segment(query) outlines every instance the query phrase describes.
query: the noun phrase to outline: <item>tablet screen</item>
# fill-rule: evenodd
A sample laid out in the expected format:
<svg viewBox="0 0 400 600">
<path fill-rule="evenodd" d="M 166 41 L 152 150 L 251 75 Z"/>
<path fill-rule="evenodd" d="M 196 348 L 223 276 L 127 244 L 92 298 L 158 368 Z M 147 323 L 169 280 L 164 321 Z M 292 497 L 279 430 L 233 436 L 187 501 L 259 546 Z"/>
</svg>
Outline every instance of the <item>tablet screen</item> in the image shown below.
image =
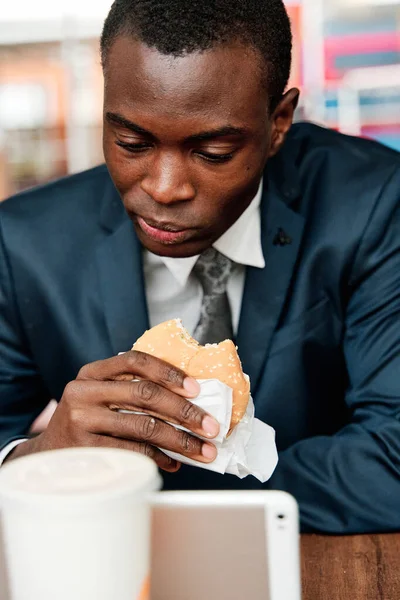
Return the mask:
<svg viewBox="0 0 400 600">
<path fill-rule="evenodd" d="M 269 600 L 265 529 L 264 506 L 164 506 L 160 505 L 153 508 L 152 567 L 152 600 Z"/>
</svg>

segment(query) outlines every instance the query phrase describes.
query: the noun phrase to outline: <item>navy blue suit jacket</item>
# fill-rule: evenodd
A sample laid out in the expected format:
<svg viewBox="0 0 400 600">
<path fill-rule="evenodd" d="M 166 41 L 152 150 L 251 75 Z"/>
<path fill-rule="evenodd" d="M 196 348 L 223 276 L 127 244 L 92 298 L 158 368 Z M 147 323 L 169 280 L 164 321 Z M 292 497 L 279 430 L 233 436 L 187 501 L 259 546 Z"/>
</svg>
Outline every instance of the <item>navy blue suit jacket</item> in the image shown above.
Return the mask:
<svg viewBox="0 0 400 600">
<path fill-rule="evenodd" d="M 303 531 L 354 532 L 400 530 L 400 155 L 373 142 L 351 138 L 310 125 L 294 125 L 282 150 L 267 166 L 262 204 L 262 241 L 266 262 L 264 270 L 248 267 L 237 341 L 245 372 L 250 375 L 257 416 L 276 428 L 280 461 L 275 473 L 265 487 L 287 490 L 299 500 Z M 66 384 L 74 379 L 82 365 L 128 349 L 148 326 L 141 258 L 141 248 L 104 165 L 20 195 L 0 204 L 0 444 L 25 433 L 50 398 L 60 399 Z M 251 477 L 241 480 L 185 466 L 179 473 L 164 476 L 166 488 L 257 488 L 264 487 Z M 290 243 L 282 244 L 277 232 L 282 228 Z"/>
</svg>

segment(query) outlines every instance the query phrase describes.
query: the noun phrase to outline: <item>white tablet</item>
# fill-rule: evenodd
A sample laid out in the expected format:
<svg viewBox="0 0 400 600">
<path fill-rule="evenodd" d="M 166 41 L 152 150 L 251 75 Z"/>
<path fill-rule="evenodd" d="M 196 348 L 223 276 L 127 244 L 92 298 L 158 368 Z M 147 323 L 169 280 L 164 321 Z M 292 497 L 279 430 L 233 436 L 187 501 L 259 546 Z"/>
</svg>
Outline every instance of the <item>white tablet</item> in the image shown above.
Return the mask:
<svg viewBox="0 0 400 600">
<path fill-rule="evenodd" d="M 199 491 L 195 492 L 164 492 L 154 495 L 152 522 L 151 600 L 301 600 L 300 584 L 298 508 L 293 496 L 279 491 Z"/>
</svg>

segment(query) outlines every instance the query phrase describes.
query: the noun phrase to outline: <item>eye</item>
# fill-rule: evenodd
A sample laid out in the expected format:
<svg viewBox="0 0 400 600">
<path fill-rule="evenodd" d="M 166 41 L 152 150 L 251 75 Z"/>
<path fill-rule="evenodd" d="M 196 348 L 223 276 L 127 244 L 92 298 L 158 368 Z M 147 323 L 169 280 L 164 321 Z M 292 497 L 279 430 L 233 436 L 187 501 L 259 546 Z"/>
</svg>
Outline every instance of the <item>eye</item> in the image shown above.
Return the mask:
<svg viewBox="0 0 400 600">
<path fill-rule="evenodd" d="M 151 144 L 145 142 L 135 143 L 133 143 L 123 142 L 119 140 L 115 142 L 116 145 L 132 153 L 138 153 L 142 152 L 151 148 Z"/>
<path fill-rule="evenodd" d="M 209 162 L 218 163 L 223 163 L 228 161 L 233 158 L 233 157 L 235 153 L 233 152 L 228 153 L 224 154 L 217 154 L 201 151 L 197 151 L 196 154 L 205 160 Z"/>
</svg>

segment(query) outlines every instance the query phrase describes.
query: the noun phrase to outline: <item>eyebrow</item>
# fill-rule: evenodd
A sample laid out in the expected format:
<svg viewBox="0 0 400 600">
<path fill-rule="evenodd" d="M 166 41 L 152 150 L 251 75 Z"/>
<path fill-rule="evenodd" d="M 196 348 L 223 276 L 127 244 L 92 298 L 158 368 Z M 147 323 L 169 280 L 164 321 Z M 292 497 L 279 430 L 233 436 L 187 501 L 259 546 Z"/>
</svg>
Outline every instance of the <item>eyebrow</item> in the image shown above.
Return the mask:
<svg viewBox="0 0 400 600">
<path fill-rule="evenodd" d="M 135 133 L 148 136 L 154 138 L 154 136 L 147 130 L 143 128 L 129 120 L 116 113 L 108 112 L 106 114 L 106 119 L 108 122 L 116 124 L 126 128 Z"/>
<path fill-rule="evenodd" d="M 231 126 L 230 124 L 219 128 L 214 129 L 202 132 L 192 135 L 185 139 L 185 141 L 204 141 L 220 137 L 231 136 L 238 136 L 243 135 L 247 132 L 245 128 Z M 106 121 L 119 125 L 133 132 L 150 137 L 155 139 L 155 136 L 149 131 L 143 128 L 131 121 L 116 113 L 108 112 L 106 114 Z"/>
</svg>

